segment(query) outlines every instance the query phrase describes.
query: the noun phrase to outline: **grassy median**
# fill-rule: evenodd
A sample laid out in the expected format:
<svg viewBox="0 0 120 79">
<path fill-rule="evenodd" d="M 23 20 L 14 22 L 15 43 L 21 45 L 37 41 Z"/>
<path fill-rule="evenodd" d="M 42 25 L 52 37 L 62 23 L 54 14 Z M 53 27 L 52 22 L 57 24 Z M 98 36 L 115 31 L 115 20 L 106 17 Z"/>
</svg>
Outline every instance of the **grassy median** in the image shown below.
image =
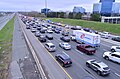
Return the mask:
<svg viewBox="0 0 120 79">
<path fill-rule="evenodd" d="M 59 22 L 71 25 L 75 26 L 76 25 L 82 26 L 83 27 L 90 28 L 94 30 L 100 31 L 103 32 L 101 31 L 106 31 L 112 33 L 113 34 L 120 35 L 120 24 L 116 24 L 104 23 L 91 21 L 79 20 L 73 19 L 69 19 L 55 18 L 47 18 L 53 21 L 54 22 Z"/>
<path fill-rule="evenodd" d="M 12 41 L 14 26 L 14 16 L 0 31 L 0 79 L 7 79 L 6 76 L 7 78 L 7 73 L 9 64 L 11 59 L 12 45 Z"/>
</svg>

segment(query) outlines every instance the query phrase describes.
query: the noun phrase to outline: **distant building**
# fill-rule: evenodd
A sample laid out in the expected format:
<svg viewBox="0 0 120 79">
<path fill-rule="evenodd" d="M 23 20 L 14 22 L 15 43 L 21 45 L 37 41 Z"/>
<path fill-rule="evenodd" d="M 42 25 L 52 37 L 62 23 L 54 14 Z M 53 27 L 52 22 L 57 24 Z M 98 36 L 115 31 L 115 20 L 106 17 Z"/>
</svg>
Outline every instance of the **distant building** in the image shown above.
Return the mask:
<svg viewBox="0 0 120 79">
<path fill-rule="evenodd" d="M 101 11 L 101 3 L 97 3 L 93 4 L 93 13 L 100 13 Z"/>
<path fill-rule="evenodd" d="M 101 22 L 106 23 L 111 23 L 116 24 L 120 24 L 120 17 L 102 17 L 101 20 Z"/>
<path fill-rule="evenodd" d="M 116 2 L 114 1 L 116 0 L 100 0 L 100 2 L 98 3 L 93 4 L 93 13 L 99 13 L 104 16 L 111 16 L 111 14 L 117 14 L 118 13 L 119 15 L 120 11 L 120 3 Z"/>
<path fill-rule="evenodd" d="M 102 3 L 101 8 L 101 13 L 100 11 L 101 15 L 107 15 L 105 16 L 109 15 L 107 16 L 111 15 L 112 12 L 113 2 L 115 2 L 115 0 L 100 0 L 100 3 Z"/>
<path fill-rule="evenodd" d="M 113 5 L 112 9 L 112 13 L 119 14 L 120 12 L 120 3 L 118 3 L 114 2 Z"/>
<path fill-rule="evenodd" d="M 45 14 L 51 11 L 49 10 L 51 9 L 45 8 L 43 9 L 41 9 L 41 13 L 45 13 Z"/>
<path fill-rule="evenodd" d="M 85 8 L 81 7 L 74 7 L 73 12 L 76 13 L 85 13 Z"/>
</svg>

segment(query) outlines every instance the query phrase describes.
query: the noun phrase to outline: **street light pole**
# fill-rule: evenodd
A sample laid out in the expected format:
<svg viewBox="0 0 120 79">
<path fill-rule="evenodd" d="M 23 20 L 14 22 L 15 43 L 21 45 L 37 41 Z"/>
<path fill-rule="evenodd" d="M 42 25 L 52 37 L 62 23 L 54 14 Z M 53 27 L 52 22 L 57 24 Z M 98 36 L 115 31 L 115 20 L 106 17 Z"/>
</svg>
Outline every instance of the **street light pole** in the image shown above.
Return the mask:
<svg viewBox="0 0 120 79">
<path fill-rule="evenodd" d="M 46 18 L 47 16 L 47 0 L 45 0 L 45 4 L 46 12 Z"/>
</svg>

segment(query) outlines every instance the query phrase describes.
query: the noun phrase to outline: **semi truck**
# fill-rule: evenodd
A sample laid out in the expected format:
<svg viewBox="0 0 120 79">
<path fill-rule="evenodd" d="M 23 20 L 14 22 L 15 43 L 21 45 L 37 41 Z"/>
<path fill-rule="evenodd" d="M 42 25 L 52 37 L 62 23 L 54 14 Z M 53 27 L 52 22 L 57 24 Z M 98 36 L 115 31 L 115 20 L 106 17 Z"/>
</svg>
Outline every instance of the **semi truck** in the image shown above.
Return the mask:
<svg viewBox="0 0 120 79">
<path fill-rule="evenodd" d="M 75 35 L 75 41 L 78 42 L 87 44 L 93 47 L 99 47 L 100 45 L 100 35 L 94 33 L 90 33 L 82 30 L 73 30 L 73 35 Z"/>
</svg>

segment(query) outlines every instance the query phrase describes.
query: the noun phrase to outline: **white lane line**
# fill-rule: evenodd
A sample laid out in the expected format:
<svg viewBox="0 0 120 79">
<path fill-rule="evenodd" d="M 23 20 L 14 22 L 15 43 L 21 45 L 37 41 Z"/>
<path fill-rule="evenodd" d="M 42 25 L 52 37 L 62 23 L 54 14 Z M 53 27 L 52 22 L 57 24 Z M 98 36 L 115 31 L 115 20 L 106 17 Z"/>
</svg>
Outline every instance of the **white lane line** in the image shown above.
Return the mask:
<svg viewBox="0 0 120 79">
<path fill-rule="evenodd" d="M 118 73 L 117 73 L 114 74 L 117 75 L 119 78 L 120 76 Z"/>
<path fill-rule="evenodd" d="M 76 49 L 74 50 L 81 54 L 83 54 L 83 53 Z"/>
</svg>

